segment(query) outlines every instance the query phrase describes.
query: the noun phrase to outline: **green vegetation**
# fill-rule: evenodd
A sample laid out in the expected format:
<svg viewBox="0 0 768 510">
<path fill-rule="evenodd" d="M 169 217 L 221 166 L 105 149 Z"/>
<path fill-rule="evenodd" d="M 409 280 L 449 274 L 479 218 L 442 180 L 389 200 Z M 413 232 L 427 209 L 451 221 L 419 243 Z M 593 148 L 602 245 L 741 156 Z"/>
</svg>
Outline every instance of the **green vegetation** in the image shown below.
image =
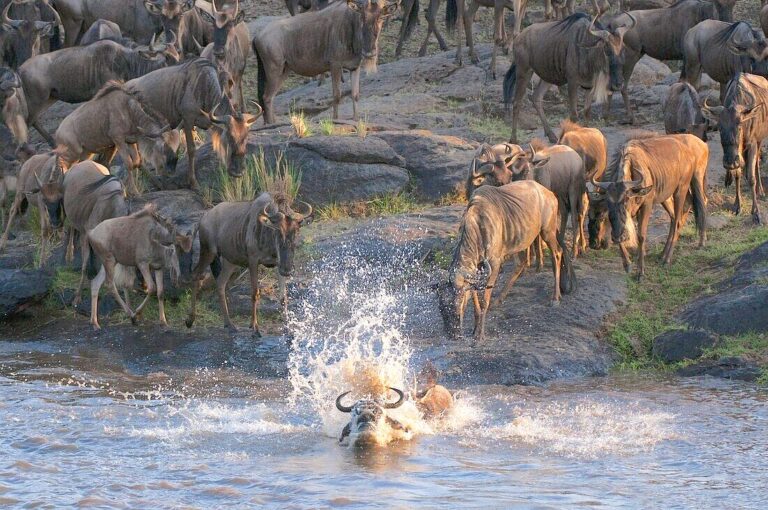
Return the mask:
<svg viewBox="0 0 768 510">
<path fill-rule="evenodd" d="M 282 152 L 278 153 L 273 164 L 261 150 L 258 154 L 252 155 L 245 160 L 245 169 L 242 176 L 238 178 L 234 178 L 229 175 L 225 166 L 219 165 L 216 176 L 216 185 L 205 189 L 204 199 L 211 204 L 223 201 L 244 201 L 253 200 L 258 193 L 266 190 L 285 193 L 292 198 L 296 198 L 301 182 L 301 171 L 291 163 L 286 160 Z"/>
<path fill-rule="evenodd" d="M 422 209 L 426 206 L 417 201 L 413 194 L 408 192 L 401 192 L 392 194 L 382 195 L 369 200 L 342 204 L 334 202 L 324 206 L 320 207 L 317 213 L 319 219 L 327 221 L 334 221 L 351 217 L 359 218 L 368 217 L 386 216 L 407 213 L 417 211 Z"/>
<path fill-rule="evenodd" d="M 357 123 L 355 127 L 358 138 L 365 139 L 368 132 L 367 117 L 364 119 L 358 119 Z"/>
<path fill-rule="evenodd" d="M 290 123 L 293 128 L 296 135 L 301 138 L 307 137 L 312 135 L 312 131 L 310 123 L 307 118 L 303 111 L 296 112 L 291 110 L 290 117 Z"/>
<path fill-rule="evenodd" d="M 680 326 L 672 319 L 676 313 L 696 296 L 712 292 L 715 285 L 731 275 L 733 265 L 740 255 L 768 240 L 768 230 L 747 225 L 743 218 L 730 218 L 724 229 L 710 231 L 707 247 L 700 249 L 695 248 L 696 238 L 692 229 L 686 229 L 676 249 L 671 267 L 660 266 L 659 261 L 663 245 L 654 246 L 646 258 L 646 275 L 640 283 L 635 279 L 634 274 L 628 277 L 628 296 L 626 305 L 608 328 L 607 337 L 621 357 L 620 369 L 633 369 L 659 366 L 657 360 L 651 359 L 652 338 L 665 331 Z M 727 340 L 719 350 L 713 350 L 712 355 L 741 350 L 757 355 L 760 351 L 768 363 L 768 342 L 763 338 L 758 341 L 752 336 Z M 599 256 L 590 250 L 588 257 Z"/>
<path fill-rule="evenodd" d="M 324 118 L 319 121 L 318 126 L 319 124 L 319 130 L 322 135 L 329 136 L 333 136 L 336 132 L 336 128 L 334 122 L 329 118 Z"/>
</svg>

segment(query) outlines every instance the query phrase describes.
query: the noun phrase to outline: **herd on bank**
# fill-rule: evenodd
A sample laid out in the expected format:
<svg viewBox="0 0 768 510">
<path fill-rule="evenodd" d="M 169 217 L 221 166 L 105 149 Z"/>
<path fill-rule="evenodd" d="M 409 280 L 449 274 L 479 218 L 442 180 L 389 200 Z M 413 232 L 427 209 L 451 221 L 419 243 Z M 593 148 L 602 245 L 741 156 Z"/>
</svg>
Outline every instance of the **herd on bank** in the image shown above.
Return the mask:
<svg viewBox="0 0 768 510">
<path fill-rule="evenodd" d="M 360 71 L 376 67 L 382 23 L 399 11 L 400 3 L 389 0 L 287 0 L 291 16 L 268 21 L 250 35 L 239 0 L 216 4 L 189 0 L 2 0 L 0 95 L 2 101 L 0 199 L 15 189 L 0 247 L 4 248 L 15 217 L 32 203 L 40 209 L 44 258 L 49 230 L 62 227 L 65 214 L 70 226 L 67 260 L 73 259 L 75 237 L 80 241 L 82 264 L 76 304 L 87 276 L 91 281 L 91 324 L 98 330 L 98 293 L 103 283 L 134 322 L 149 298 L 133 309 L 128 296 L 138 269 L 148 295 L 157 294 L 163 324 L 163 271 L 178 275 L 178 251 L 189 252 L 199 236 L 200 258 L 193 271 L 193 300 L 186 326 L 193 326 L 197 296 L 208 268 L 212 271 L 225 324 L 233 328 L 227 309 L 226 286 L 238 267 L 250 269 L 253 311 L 250 327 L 258 334 L 259 266 L 277 267 L 280 299 L 285 306 L 298 232 L 312 217 L 312 206 L 292 199 L 285 189 L 265 192 L 251 202 L 219 204 L 206 212 L 193 232 L 183 232 L 151 207 L 131 212 L 123 183 L 106 168 L 117 153 L 128 168 L 127 195 L 136 195 L 135 173 L 142 165 L 157 173 L 174 172 L 180 145 L 186 143 L 189 188 L 198 189 L 195 171 L 195 130 L 207 130 L 217 156 L 233 178 L 242 176 L 248 132 L 262 113 L 267 124 L 276 121 L 272 101 L 289 72 L 311 77 L 331 74 L 334 119 L 338 114 L 343 69 L 351 71 L 352 102 L 357 117 Z M 475 312 L 474 338 L 482 340 L 492 293 L 506 260 L 518 256 L 516 268 L 497 298 L 501 301 L 534 257 L 542 268 L 544 242 L 548 246 L 554 275 L 553 304 L 577 286 L 571 261 L 587 248 L 607 248 L 609 235 L 619 248 L 626 271 L 630 270 L 630 249 L 637 247 L 638 277 L 644 274 L 648 222 L 654 206 L 660 203 L 671 219 L 662 259 L 667 264 L 691 208 L 695 217 L 700 246 L 706 242 L 707 130 L 720 129 L 727 183 L 736 182 L 735 213 L 741 209 L 740 181 L 744 171 L 751 189 L 753 221 L 760 222 L 758 199 L 763 193 L 758 169 L 761 143 L 768 135 L 768 69 L 768 45 L 763 34 L 742 21 L 731 22 L 734 0 L 624 0 L 618 14 L 606 0 L 592 1 L 593 16 L 574 12 L 574 1 L 547 0 L 547 18 L 556 13 L 561 19 L 520 27 L 527 0 L 448 0 L 446 24 L 463 23 L 471 60 L 475 61 L 471 20 L 480 5 L 495 7 L 495 46 L 512 46 L 513 62 L 504 79 L 504 97 L 512 106 L 512 142 L 478 148 L 467 175 L 468 203 L 447 281 L 438 286 L 440 308 L 448 334 L 459 336 L 466 306 L 471 299 Z M 681 81 L 671 87 L 665 107 L 665 135 L 645 132 L 633 136 L 608 159 L 606 139 L 599 130 L 576 125 L 578 88 L 587 89 L 585 114 L 608 93 L 621 92 L 630 120 L 634 120 L 626 86 L 636 63 L 642 55 L 683 61 Z M 518 146 L 516 126 L 527 85 L 534 73 L 540 78 L 532 99 L 552 146 L 540 141 Z M 559 138 L 547 124 L 541 100 L 550 86 L 566 86 L 571 120 L 562 122 Z M 255 53 L 258 70 L 258 102 L 250 114 L 244 99 L 242 79 L 250 50 Z M 55 101 L 82 103 L 49 135 L 40 121 Z M 720 106 L 701 102 L 696 91 L 703 71 L 721 83 Z M 417 0 L 405 1 L 401 42 L 410 35 L 419 10 Z M 31 125 L 50 143 L 53 149 L 36 154 L 28 141 Z M 443 40 L 434 22 L 439 0 L 432 0 L 427 10 L 428 32 Z M 518 20 L 508 38 L 501 11 L 512 7 Z M 565 246 L 567 217 L 571 216 L 572 246 Z M 762 9 L 763 30 L 768 29 L 768 8 Z M 464 42 L 460 36 L 456 59 L 460 63 Z M 589 244 L 583 232 L 588 217 Z"/>
</svg>

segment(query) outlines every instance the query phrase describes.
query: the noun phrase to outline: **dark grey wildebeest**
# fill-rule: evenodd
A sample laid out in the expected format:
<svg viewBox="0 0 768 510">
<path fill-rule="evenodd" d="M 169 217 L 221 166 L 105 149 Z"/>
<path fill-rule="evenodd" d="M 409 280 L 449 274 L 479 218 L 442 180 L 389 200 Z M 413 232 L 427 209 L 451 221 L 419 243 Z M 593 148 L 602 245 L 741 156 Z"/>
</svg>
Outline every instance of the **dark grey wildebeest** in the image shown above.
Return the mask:
<svg viewBox="0 0 768 510">
<path fill-rule="evenodd" d="M 200 1 L 186 0 L 164 0 L 161 11 L 165 37 L 169 42 L 171 33 L 177 34 L 177 46 L 184 57 L 199 55 L 201 47 L 205 47 L 213 41 L 213 26 L 204 18 L 204 14 L 212 14 L 212 3 Z"/>
<path fill-rule="evenodd" d="M 676 134 L 631 140 L 619 149 L 603 181 L 591 181 L 599 191 L 591 193 L 590 198 L 593 204 L 602 203 L 610 221 L 613 241 L 619 245 L 624 267 L 628 273 L 631 264 L 626 242 L 632 243 L 631 234 L 635 229 L 633 223 L 637 217 L 638 278 L 645 275 L 645 247 L 649 222 L 654 205 L 662 204 L 670 215 L 670 228 L 662 256 L 663 263 L 670 264 L 673 250 L 686 219 L 686 201 L 690 191 L 699 238 L 699 246 L 704 246 L 706 239 L 706 176 L 709 151 L 706 143 L 691 134 Z"/>
<path fill-rule="evenodd" d="M 411 432 L 409 428 L 387 414 L 387 410 L 395 409 L 401 406 L 405 400 L 404 392 L 396 388 L 388 388 L 398 394 L 398 400 L 394 402 L 385 402 L 383 396 L 378 398 L 360 398 L 351 405 L 347 406 L 342 403 L 342 399 L 352 392 L 348 391 L 339 395 L 336 399 L 336 407 L 339 411 L 350 414 L 350 420 L 343 428 L 339 438 L 339 443 L 346 444 L 351 447 L 366 447 L 376 445 L 384 446 L 390 442 L 404 437 L 409 439 Z"/>
<path fill-rule="evenodd" d="M 198 187 L 195 171 L 195 147 L 193 135 L 193 128 L 210 129 L 213 148 L 231 176 L 236 177 L 242 176 L 247 145 L 247 137 L 249 129 L 257 120 L 261 112 L 254 114 L 237 112 L 221 88 L 217 69 L 210 61 L 200 58 L 194 58 L 180 65 L 158 70 L 126 83 L 126 89 L 138 92 L 141 102 L 160 115 L 172 127 L 181 125 L 184 131 L 189 161 L 188 170 L 188 184 L 193 189 Z"/>
<path fill-rule="evenodd" d="M 208 21 L 213 25 L 213 41 L 201 53 L 201 57 L 210 60 L 216 64 L 220 71 L 226 72 L 233 82 L 232 99 L 236 108 L 244 109 L 245 105 L 242 84 L 242 79 L 245 71 L 249 49 L 250 37 L 247 25 L 243 21 L 245 14 L 240 8 L 239 0 L 235 0 L 235 5 L 224 4 L 219 11 L 213 3 L 213 14 Z M 209 17 L 206 13 L 203 17 Z"/>
<path fill-rule="evenodd" d="M 40 53 L 42 40 L 48 40 L 55 32 L 58 39 L 58 27 L 60 23 L 57 12 L 44 2 L 39 2 L 45 11 L 41 12 L 32 0 L 28 0 L 24 2 L 18 1 L 9 2 L 3 7 L 0 28 L 0 39 L 2 43 L 0 50 L 0 60 L 10 67 L 16 69 L 30 58 Z M 52 13 L 53 21 L 43 21 L 44 13 Z"/>
<path fill-rule="evenodd" d="M 723 165 L 726 170 L 726 186 L 735 180 L 736 196 L 734 207 L 734 213 L 739 214 L 741 210 L 741 183 L 742 172 L 746 171 L 752 194 L 752 218 L 755 223 L 761 223 L 758 204 L 758 199 L 763 192 L 759 171 L 761 144 L 768 136 L 768 80 L 762 77 L 744 73 L 737 76 L 727 84 L 723 106 L 710 108 L 705 102 L 702 110 L 706 117 L 718 123 L 723 151 Z"/>
<path fill-rule="evenodd" d="M 145 1 L 160 7 L 163 0 L 55 0 L 55 6 L 60 15 L 65 32 L 65 46 L 73 46 L 77 44 L 85 31 L 97 20 L 102 19 L 115 22 L 119 25 L 124 35 L 134 40 L 138 43 L 146 45 L 153 37 L 162 31 L 162 24 L 160 15 L 151 11 L 145 5 Z"/>
<path fill-rule="evenodd" d="M 27 123 L 32 125 L 53 145 L 53 139 L 39 124 L 39 115 L 57 100 L 73 103 L 77 103 L 89 100 L 109 81 L 123 81 L 141 76 L 149 72 L 178 62 L 178 53 L 172 45 L 162 45 L 133 49 L 127 48 L 116 42 L 105 40 L 83 47 L 67 48 L 32 58 L 19 68 L 19 72 L 26 95 L 28 114 Z"/>
<path fill-rule="evenodd" d="M 418 23 L 419 0 L 404 0 L 402 4 L 403 8 L 403 19 L 395 52 L 396 58 L 401 55 L 403 45 L 410 37 L 415 27 Z M 418 56 L 425 56 L 428 43 L 433 32 L 441 50 L 442 51 L 448 51 L 448 46 L 445 40 L 439 31 L 436 22 L 437 14 L 440 4 L 440 0 L 430 0 L 427 8 L 425 12 L 425 16 L 428 25 L 427 34 L 418 52 Z"/>
<path fill-rule="evenodd" d="M 231 329 L 235 328 L 229 316 L 226 298 L 226 288 L 231 278 L 239 267 L 248 267 L 251 281 L 252 313 L 251 328 L 257 336 L 261 336 L 258 325 L 258 309 L 260 297 L 259 280 L 259 266 L 276 267 L 278 275 L 278 295 L 283 306 L 287 306 L 286 280 L 291 276 L 298 234 L 303 223 L 311 217 L 312 207 L 304 203 L 292 203 L 284 194 L 264 192 L 251 202 L 224 202 L 207 211 L 200 220 L 199 230 L 200 246 L 200 258 L 193 272 L 193 279 L 200 281 L 209 265 L 216 279 L 218 296 L 225 325 Z M 196 300 L 200 285 L 195 283 L 193 292 L 192 305 L 186 325 L 191 328 L 195 319 Z"/>
<path fill-rule="evenodd" d="M 587 204 L 584 163 L 580 154 L 570 147 L 563 145 L 554 145 L 547 147 L 535 141 L 531 144 L 530 151 L 524 152 L 513 167 L 512 180 L 534 180 L 544 186 L 555 194 L 558 200 L 558 209 L 560 217 L 559 231 L 565 232 L 569 214 L 571 216 L 573 233 L 572 256 L 577 257 L 580 251 L 585 251 L 587 242 L 583 234 L 584 222 Z M 539 248 L 539 265 L 543 263 L 540 249 Z"/>
<path fill-rule="evenodd" d="M 555 283 L 552 298 L 552 304 L 558 304 L 562 293 L 569 294 L 576 284 L 569 255 L 564 247 L 562 232 L 558 232 L 559 215 L 556 195 L 535 181 L 518 181 L 500 187 L 482 186 L 473 193 L 461 222 L 458 241 L 449 270 L 449 280 L 438 285 L 439 308 L 448 334 L 455 339 L 461 334 L 465 307 L 471 291 L 479 291 L 483 295 L 480 308 L 476 309 L 474 335 L 476 342 L 484 338 L 486 316 L 489 308 L 492 290 L 497 282 L 503 263 L 514 256 L 518 255 L 518 262 L 515 272 L 507 282 L 499 297 L 503 299 L 526 266 L 526 252 L 538 235 L 550 248 Z"/>
<path fill-rule="evenodd" d="M 134 178 L 141 164 L 141 158 L 137 146 L 142 137 L 153 139 L 159 144 L 164 144 L 163 133 L 170 130 L 170 126 L 166 125 L 159 115 L 142 103 L 137 92 L 127 90 L 120 82 L 109 82 L 94 98 L 82 104 L 61 122 L 54 136 L 59 154 L 65 167 L 94 155 L 102 155 L 104 163 L 111 162 L 115 154 L 119 153 L 128 170 L 129 193 L 134 196 L 139 195 Z"/>
<path fill-rule="evenodd" d="M 61 226 L 65 214 L 71 226 L 69 241 L 73 242 L 72 229 L 79 234 L 82 261 L 80 281 L 73 302 L 74 307 L 80 303 L 90 252 L 88 245 L 87 232 L 106 219 L 128 215 L 129 210 L 121 182 L 117 177 L 110 174 L 107 168 L 93 161 L 88 160 L 76 164 L 62 175 L 58 172 L 51 172 L 48 182 L 42 183 L 41 190 L 42 199 L 48 210 L 52 224 L 56 227 Z"/>
<path fill-rule="evenodd" d="M 715 20 L 707 20 L 697 25 L 686 33 L 684 44 L 684 67 L 681 77 L 698 89 L 702 71 L 706 72 L 711 78 L 720 83 L 720 101 L 724 99 L 727 83 L 741 72 L 752 72 L 754 63 L 764 61 L 768 56 L 768 45 L 763 34 L 745 22 L 728 23 Z"/>
<path fill-rule="evenodd" d="M 139 45 L 131 39 L 123 36 L 120 27 L 115 23 L 111 21 L 99 19 L 91 25 L 83 35 L 79 42 L 79 46 L 87 46 L 101 40 L 111 40 L 129 48 L 134 48 Z"/>
<path fill-rule="evenodd" d="M 713 17 L 713 8 L 711 3 L 703 0 L 679 0 L 669 8 L 642 10 L 635 10 L 615 16 L 606 23 L 612 30 L 626 24 L 627 14 L 636 20 L 635 25 L 624 34 L 625 59 L 622 72 L 623 82 L 621 92 L 625 107 L 631 122 L 635 121 L 628 94 L 628 84 L 637 62 L 645 55 L 661 60 L 678 60 L 684 58 L 683 41 L 687 32 L 699 23 Z M 611 101 L 609 99 L 607 112 L 610 112 Z"/>
<path fill-rule="evenodd" d="M 341 100 L 341 77 L 343 69 L 351 69 L 353 117 L 358 119 L 359 82 L 361 69 L 374 70 L 378 59 L 378 40 L 384 19 L 396 13 L 400 0 L 347 0 L 343 2 L 337 2 L 325 9 L 271 22 L 257 33 L 251 42 L 258 61 L 258 98 L 264 111 L 265 123 L 270 124 L 276 122 L 272 103 L 289 71 L 308 77 L 313 77 L 330 71 L 333 90 L 333 119 L 338 118 L 338 107 Z"/>
<path fill-rule="evenodd" d="M 693 86 L 686 82 L 682 81 L 674 84 L 670 87 L 669 94 L 664 106 L 664 118 L 665 132 L 669 134 L 690 133 L 700 138 L 706 142 L 709 123 L 702 113 L 700 100 L 698 94 Z"/>
<path fill-rule="evenodd" d="M 543 110 L 543 98 L 550 85 L 567 85 L 571 121 L 576 121 L 578 92 L 581 87 L 589 89 L 585 106 L 585 116 L 589 117 L 592 101 L 604 102 L 608 88 L 614 91 L 620 90 L 623 84 L 621 69 L 623 64 L 624 52 L 623 34 L 631 28 L 631 24 L 610 31 L 603 28 L 585 14 L 579 13 L 557 22 L 538 23 L 527 27 L 514 41 L 514 62 L 507 71 L 504 81 L 504 100 L 507 105 L 512 102 L 512 129 L 511 142 L 517 142 L 517 125 L 523 98 L 532 75 L 536 73 L 541 79 L 532 99 L 549 141 L 555 142 L 557 138 L 548 123 Z"/>
</svg>

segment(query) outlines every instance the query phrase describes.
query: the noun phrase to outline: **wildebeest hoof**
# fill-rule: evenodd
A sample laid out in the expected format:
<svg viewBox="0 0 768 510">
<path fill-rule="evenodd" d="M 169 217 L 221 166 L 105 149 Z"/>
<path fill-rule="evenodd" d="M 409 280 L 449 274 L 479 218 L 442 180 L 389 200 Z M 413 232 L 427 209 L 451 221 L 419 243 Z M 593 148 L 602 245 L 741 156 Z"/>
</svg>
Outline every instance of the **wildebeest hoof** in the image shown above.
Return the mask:
<svg viewBox="0 0 768 510">
<path fill-rule="evenodd" d="M 135 315 L 131 315 L 130 318 L 132 325 L 136 326 L 138 323 L 138 319 L 137 315 L 133 314 Z"/>
<path fill-rule="evenodd" d="M 101 331 L 101 327 L 97 324 L 91 324 L 92 330 L 96 333 L 102 332 Z"/>
<path fill-rule="evenodd" d="M 263 336 L 258 328 L 252 330 L 252 336 L 255 338 L 260 338 Z"/>
<path fill-rule="evenodd" d="M 752 215 L 752 219 L 754 224 L 757 225 L 761 224 L 761 219 L 759 213 L 760 212 L 753 212 Z"/>
<path fill-rule="evenodd" d="M 551 302 L 551 306 L 554 307 L 558 307 L 560 304 L 560 300 L 552 300 Z"/>
<path fill-rule="evenodd" d="M 187 328 L 192 328 L 193 324 L 194 324 L 194 320 L 189 318 L 188 317 L 185 321 L 185 324 Z"/>
</svg>

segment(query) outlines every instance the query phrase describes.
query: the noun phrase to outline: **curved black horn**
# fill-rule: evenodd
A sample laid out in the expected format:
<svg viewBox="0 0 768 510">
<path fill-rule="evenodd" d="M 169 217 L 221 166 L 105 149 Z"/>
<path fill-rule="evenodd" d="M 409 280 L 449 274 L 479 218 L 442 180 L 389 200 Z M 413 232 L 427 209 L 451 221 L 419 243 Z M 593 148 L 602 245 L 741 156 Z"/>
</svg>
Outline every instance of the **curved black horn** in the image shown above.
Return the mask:
<svg viewBox="0 0 768 510">
<path fill-rule="evenodd" d="M 395 402 L 386 403 L 382 406 L 386 409 L 392 409 L 400 407 L 404 401 L 405 397 L 403 391 L 400 390 L 393 387 L 388 388 L 397 393 L 400 398 Z"/>
<path fill-rule="evenodd" d="M 21 22 L 20 20 L 14 20 L 9 18 L 8 15 L 10 8 L 15 2 L 9 2 L 4 9 L 2 13 L 2 24 L 9 25 L 15 27 L 19 26 Z"/>
<path fill-rule="evenodd" d="M 341 399 L 350 393 L 350 390 L 339 395 L 336 400 L 335 404 L 337 409 L 342 412 L 346 413 L 350 413 L 351 412 L 353 407 L 351 406 L 345 406 L 341 403 Z"/>
<path fill-rule="evenodd" d="M 629 187 L 634 188 L 642 184 L 644 179 L 644 174 L 639 168 L 634 170 L 639 175 L 639 179 L 626 182 Z"/>
<path fill-rule="evenodd" d="M 292 209 L 299 214 L 304 218 L 311 216 L 313 209 L 311 205 L 305 202 L 301 201 L 297 201 L 293 204 Z M 298 205 L 302 210 L 297 210 L 294 206 Z"/>
<path fill-rule="evenodd" d="M 594 175 L 590 180 L 591 184 L 597 189 L 603 189 L 609 186 L 610 183 L 600 182 L 595 180 Z"/>
<path fill-rule="evenodd" d="M 635 27 L 637 23 L 637 19 L 628 11 L 625 11 L 624 14 L 629 17 L 631 21 L 631 25 L 627 26 L 627 30 L 629 30 Z"/>
<path fill-rule="evenodd" d="M 608 31 L 603 29 L 599 30 L 595 30 L 595 24 L 598 18 L 599 17 L 595 16 L 592 21 L 588 29 L 589 33 L 594 36 L 604 40 L 611 34 Z"/>
</svg>

